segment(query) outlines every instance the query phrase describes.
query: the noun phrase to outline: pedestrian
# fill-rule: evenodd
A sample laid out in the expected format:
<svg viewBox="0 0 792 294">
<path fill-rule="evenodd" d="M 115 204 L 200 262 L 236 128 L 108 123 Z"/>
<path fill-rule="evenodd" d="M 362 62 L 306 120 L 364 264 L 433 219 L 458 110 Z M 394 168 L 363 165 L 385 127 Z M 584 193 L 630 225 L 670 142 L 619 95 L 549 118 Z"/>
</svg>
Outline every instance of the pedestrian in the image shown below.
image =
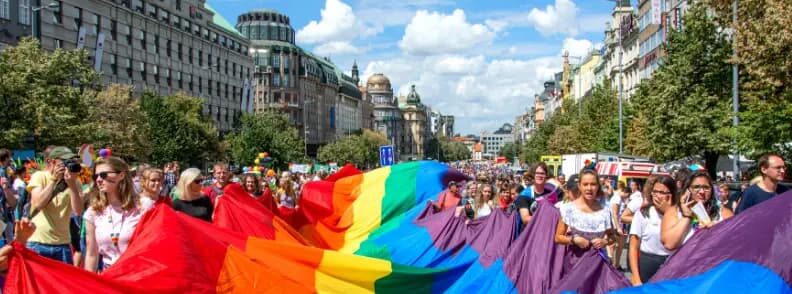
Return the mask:
<svg viewBox="0 0 792 294">
<path fill-rule="evenodd" d="M 697 171 L 689 176 L 683 187 L 683 190 L 678 192 L 672 199 L 670 211 L 668 213 L 664 213 L 661 225 L 661 240 L 665 248 L 670 251 L 675 251 L 680 247 L 693 235 L 695 231 L 701 228 L 709 228 L 718 218 L 718 209 L 712 194 L 713 186 L 709 174 L 704 171 Z M 694 209 L 694 206 L 699 206 L 702 211 L 695 212 L 698 208 Z"/>
<path fill-rule="evenodd" d="M 632 221 L 630 229 L 630 244 L 628 256 L 629 267 L 632 274 L 631 281 L 634 286 L 640 285 L 651 279 L 660 267 L 673 252 L 664 247 L 660 238 L 662 217 L 671 206 L 671 197 L 677 193 L 675 180 L 668 176 L 660 176 L 655 181 L 648 193 L 643 193 L 649 204 L 638 211 Z"/>
<path fill-rule="evenodd" d="M 295 209 L 297 205 L 297 196 L 295 191 L 294 184 L 288 172 L 284 172 L 280 180 L 276 198 L 276 203 L 281 210 L 286 209 Z"/>
<path fill-rule="evenodd" d="M 786 192 L 788 188 L 779 184 L 785 177 L 786 166 L 783 158 L 776 154 L 766 154 L 759 158 L 758 164 L 761 177 L 761 181 L 746 188 L 743 194 L 742 199 L 736 211 L 737 214 L 741 213 L 750 208 L 780 194 Z"/>
<path fill-rule="evenodd" d="M 578 190 L 580 195 L 576 200 L 562 205 L 560 210 L 561 218 L 558 222 L 554 239 L 557 244 L 568 245 L 572 251 L 593 250 L 602 250 L 614 240 L 608 237 L 614 233 L 611 217 L 611 210 L 605 207 L 602 200 L 603 196 L 598 177 L 595 171 L 590 169 L 584 169 L 579 174 Z M 604 250 L 601 255 L 605 255 Z"/>
<path fill-rule="evenodd" d="M 140 182 L 141 186 L 140 199 L 142 206 L 148 208 L 152 207 L 157 203 L 162 201 L 169 202 L 169 198 L 163 196 L 164 171 L 157 168 L 148 168 L 140 172 Z"/>
<path fill-rule="evenodd" d="M 474 219 L 476 219 L 490 215 L 494 209 L 497 200 L 492 185 L 488 184 L 483 184 L 481 188 L 481 192 L 475 200 L 474 210 L 475 212 Z"/>
<path fill-rule="evenodd" d="M 180 174 L 180 178 L 175 190 L 178 198 L 172 201 L 174 210 L 179 211 L 191 216 L 208 222 L 212 222 L 213 210 L 213 203 L 202 191 L 202 183 L 205 179 L 203 178 L 199 169 L 195 168 L 189 168 Z"/>
<path fill-rule="evenodd" d="M 730 191 L 729 186 L 726 182 L 721 182 L 723 183 L 718 184 L 718 190 L 717 204 L 720 209 L 720 214 L 723 220 L 734 216 L 734 209 L 733 204 L 730 200 L 730 195 L 731 195 Z"/>
<path fill-rule="evenodd" d="M 262 196 L 262 191 L 260 187 L 260 180 L 257 175 L 251 173 L 247 173 L 242 177 L 243 185 L 244 190 L 252 197 L 257 199 Z"/>
<path fill-rule="evenodd" d="M 617 191 L 613 194 L 608 202 L 609 207 L 611 211 L 612 221 L 616 231 L 614 243 L 610 246 L 608 246 L 608 254 L 612 259 L 614 267 L 621 269 L 620 263 L 625 244 L 625 234 L 628 233 L 628 224 L 624 224 L 621 220 L 623 214 L 627 203 L 631 194 L 630 188 L 625 185 L 623 181 L 619 181 L 617 184 Z"/>
<path fill-rule="evenodd" d="M 547 198 L 553 205 L 557 200 L 552 197 L 557 197 L 553 192 L 554 187 L 550 185 L 546 185 L 546 181 L 548 174 L 548 170 L 546 164 L 542 162 L 539 163 L 534 165 L 529 172 L 530 176 L 534 180 L 532 185 L 525 189 L 515 201 L 519 214 L 522 225 L 528 224 L 532 216 L 536 201 Z"/>
<path fill-rule="evenodd" d="M 129 170 L 129 166 L 120 158 L 111 156 L 106 158 L 100 158 L 95 164 L 96 184 L 99 189 L 98 195 L 90 204 L 84 215 L 86 230 L 86 253 L 84 269 L 93 272 L 101 271 L 108 268 L 114 264 L 126 249 L 139 221 L 147 209 L 141 205 L 140 201 L 134 190 L 134 185 Z M 98 261 L 101 255 L 103 268 L 98 268 Z"/>
<path fill-rule="evenodd" d="M 16 206 L 19 195 L 13 186 L 13 179 L 9 176 L 13 171 L 12 167 L 11 152 L 7 149 L 0 149 L 0 222 L 2 222 L 0 231 L 4 236 L 0 243 L 6 244 L 13 240 L 13 233 L 14 227 L 13 223 L 14 219 L 14 209 Z"/>
<path fill-rule="evenodd" d="M 77 156 L 68 147 L 58 146 L 51 149 L 45 156 L 46 168 L 33 174 L 28 184 L 27 189 L 31 196 L 31 221 L 37 228 L 27 243 L 28 248 L 42 256 L 69 264 L 74 263 L 71 250 L 70 219 L 71 215 L 82 215 L 84 208 L 81 193 L 81 185 L 79 181 L 80 165 L 73 160 Z"/>
<path fill-rule="evenodd" d="M 458 189 L 458 185 L 456 181 L 450 181 L 448 184 L 448 189 L 440 194 L 438 197 L 438 201 L 433 203 L 434 211 L 440 211 L 451 208 L 456 208 L 460 203 L 462 197 L 459 193 Z"/>
<path fill-rule="evenodd" d="M 218 162 L 213 165 L 213 169 L 212 174 L 214 178 L 214 183 L 207 187 L 203 189 L 203 194 L 209 197 L 213 204 L 216 198 L 223 195 L 223 190 L 231 181 L 233 174 L 231 173 L 227 164 L 222 162 Z"/>
<path fill-rule="evenodd" d="M 646 202 L 643 196 L 644 193 L 640 190 L 641 186 L 637 181 L 633 180 L 629 186 L 631 193 L 624 209 L 620 218 L 621 222 L 628 225 L 632 223 L 632 219 L 634 216 L 641 208 L 645 206 Z M 654 184 L 657 177 L 656 175 L 651 175 L 647 180 L 644 186 L 651 188 Z M 628 232 L 629 230 L 625 231 Z"/>
<path fill-rule="evenodd" d="M 512 204 L 514 199 L 512 195 L 512 189 L 514 186 L 514 184 L 503 184 L 497 191 L 498 195 L 497 200 L 498 198 L 497 207 L 503 211 L 507 211 L 509 206 Z"/>
</svg>

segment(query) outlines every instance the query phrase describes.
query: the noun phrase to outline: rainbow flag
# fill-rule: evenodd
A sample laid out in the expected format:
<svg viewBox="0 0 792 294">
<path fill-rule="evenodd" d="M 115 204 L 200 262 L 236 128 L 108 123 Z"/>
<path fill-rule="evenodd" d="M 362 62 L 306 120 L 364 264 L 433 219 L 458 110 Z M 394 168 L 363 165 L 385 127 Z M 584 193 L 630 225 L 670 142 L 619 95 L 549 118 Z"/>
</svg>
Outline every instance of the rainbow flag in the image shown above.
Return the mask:
<svg viewBox="0 0 792 294">
<path fill-rule="evenodd" d="M 451 210 L 435 212 L 427 202 L 436 198 L 450 180 L 465 180 L 464 176 L 442 164 L 431 162 L 412 162 L 363 173 L 350 168 L 328 181 L 311 183 L 305 187 L 294 222 L 290 226 L 234 185 L 227 187 L 223 196 L 217 199 L 213 225 L 175 211 L 163 204 L 148 212 L 140 222 L 126 252 L 113 266 L 98 275 L 41 257 L 15 243 L 4 290 L 8 293 L 357 293 L 384 292 L 423 293 L 557 293 L 561 292 L 600 293 L 626 288 L 622 291 L 663 292 L 674 287 L 664 283 L 678 283 L 688 278 L 710 279 L 701 273 L 724 271 L 717 268 L 727 260 L 731 269 L 741 261 L 767 269 L 745 268 L 739 273 L 764 291 L 782 292 L 789 290 L 789 250 L 791 194 L 777 197 L 713 228 L 696 234 L 658 274 L 653 283 L 636 289 L 596 251 L 578 251 L 554 243 L 555 227 L 561 215 L 547 201 L 540 201 L 534 217 L 517 239 L 513 239 L 514 216 L 497 210 L 489 216 L 470 221 Z M 738 239 L 746 227 L 761 226 L 756 236 L 749 235 L 754 242 L 724 247 L 724 237 L 712 237 L 716 233 Z M 697 280 L 702 286 L 717 280 Z M 690 258 L 700 261 L 692 265 L 683 261 Z M 706 292 L 709 288 L 685 288 Z M 720 255 L 706 255 L 717 249 Z"/>
</svg>

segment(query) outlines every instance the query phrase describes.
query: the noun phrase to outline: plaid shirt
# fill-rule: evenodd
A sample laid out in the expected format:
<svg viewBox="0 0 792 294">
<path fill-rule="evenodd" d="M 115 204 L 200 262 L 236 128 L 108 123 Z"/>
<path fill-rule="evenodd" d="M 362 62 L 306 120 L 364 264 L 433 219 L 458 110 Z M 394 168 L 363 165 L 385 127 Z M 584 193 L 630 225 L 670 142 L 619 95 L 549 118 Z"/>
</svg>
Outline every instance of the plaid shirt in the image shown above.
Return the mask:
<svg viewBox="0 0 792 294">
<path fill-rule="evenodd" d="M 177 181 L 175 173 L 169 171 L 164 174 L 164 185 L 167 187 L 173 187 L 175 186 Z"/>
</svg>

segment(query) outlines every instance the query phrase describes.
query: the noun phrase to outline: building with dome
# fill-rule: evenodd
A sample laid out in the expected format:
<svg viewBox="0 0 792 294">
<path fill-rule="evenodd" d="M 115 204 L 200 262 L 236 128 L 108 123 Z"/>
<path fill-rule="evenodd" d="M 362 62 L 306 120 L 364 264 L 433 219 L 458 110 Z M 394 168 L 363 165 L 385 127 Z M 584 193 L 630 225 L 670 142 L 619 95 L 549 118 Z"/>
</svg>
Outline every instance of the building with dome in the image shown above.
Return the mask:
<svg viewBox="0 0 792 294">
<path fill-rule="evenodd" d="M 250 41 L 250 51 L 255 66 L 254 75 L 254 99 L 253 108 L 255 112 L 276 111 L 286 114 L 292 124 L 297 127 L 305 142 L 305 152 L 310 156 L 315 156 L 320 146 L 330 142 L 342 135 L 357 131 L 362 128 L 363 105 L 362 95 L 356 79 L 345 74 L 327 58 L 318 56 L 295 45 L 295 33 L 288 16 L 271 9 L 258 9 L 243 14 L 238 17 L 237 29 Z"/>
<path fill-rule="evenodd" d="M 372 129 L 381 133 L 394 145 L 394 150 L 400 152 L 402 147 L 404 124 L 401 111 L 398 106 L 397 100 L 394 97 L 393 89 L 390 81 L 383 73 L 376 73 L 369 77 L 363 90 L 364 96 L 363 100 L 373 104 L 373 108 Z"/>
<path fill-rule="evenodd" d="M 421 103 L 420 96 L 417 92 L 415 85 L 412 85 L 409 93 L 406 97 L 405 102 L 401 108 L 404 124 L 404 133 L 402 145 L 402 158 L 424 159 L 425 144 L 428 140 L 430 136 L 430 129 L 427 120 L 428 115 L 426 106 Z"/>
</svg>

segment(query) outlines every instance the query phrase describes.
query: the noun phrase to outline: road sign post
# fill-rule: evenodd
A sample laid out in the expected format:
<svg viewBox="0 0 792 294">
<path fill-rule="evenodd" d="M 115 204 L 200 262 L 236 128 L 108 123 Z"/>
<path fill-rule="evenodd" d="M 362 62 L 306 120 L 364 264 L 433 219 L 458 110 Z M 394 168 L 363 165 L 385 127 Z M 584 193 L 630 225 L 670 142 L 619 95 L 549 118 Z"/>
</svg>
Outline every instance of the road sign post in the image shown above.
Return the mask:
<svg viewBox="0 0 792 294">
<path fill-rule="evenodd" d="M 387 145 L 383 146 L 380 146 L 380 166 L 389 166 L 394 164 L 394 157 L 393 146 L 391 145 Z"/>
</svg>

